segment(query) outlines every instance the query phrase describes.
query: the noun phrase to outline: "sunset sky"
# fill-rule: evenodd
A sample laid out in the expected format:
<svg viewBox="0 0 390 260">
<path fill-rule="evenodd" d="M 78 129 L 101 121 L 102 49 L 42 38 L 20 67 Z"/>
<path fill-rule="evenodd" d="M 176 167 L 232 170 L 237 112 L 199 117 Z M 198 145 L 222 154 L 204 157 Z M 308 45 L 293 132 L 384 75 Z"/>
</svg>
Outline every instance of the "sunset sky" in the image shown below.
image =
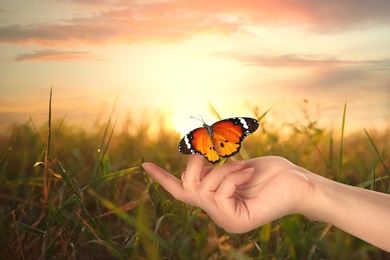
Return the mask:
<svg viewBox="0 0 390 260">
<path fill-rule="evenodd" d="M 310 112 L 326 125 L 339 129 L 345 100 L 347 103 L 347 130 L 389 126 L 390 114 L 390 0 L 340 0 L 315 1 L 301 0 L 277 0 L 271 1 L 237 0 L 182 0 L 163 1 L 145 0 L 132 1 L 118 0 L 3 0 L 0 4 L 0 128 L 15 122 L 26 122 L 30 117 L 37 125 L 46 121 L 49 92 L 53 87 L 53 117 L 60 118 L 66 116 L 66 121 L 89 125 L 99 118 L 107 119 L 118 93 L 117 112 L 121 119 L 130 114 L 134 120 L 153 120 L 155 114 L 166 113 L 168 121 L 183 133 L 200 124 L 189 117 L 200 115 L 211 124 L 214 120 L 207 105 L 211 103 L 223 117 L 240 116 L 253 116 L 253 107 L 258 107 L 261 113 L 273 106 L 269 120 L 293 122 L 303 116 L 299 109 L 304 106 L 303 100 L 308 100 Z M 160 122 L 156 115 L 156 124 Z"/>
</svg>

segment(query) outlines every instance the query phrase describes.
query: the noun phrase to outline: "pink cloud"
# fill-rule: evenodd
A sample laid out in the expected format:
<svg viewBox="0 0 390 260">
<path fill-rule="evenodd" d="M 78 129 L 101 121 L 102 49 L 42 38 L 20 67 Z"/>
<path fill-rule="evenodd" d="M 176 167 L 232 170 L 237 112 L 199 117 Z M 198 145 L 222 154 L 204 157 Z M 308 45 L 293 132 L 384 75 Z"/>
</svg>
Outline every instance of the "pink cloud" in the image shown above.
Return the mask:
<svg viewBox="0 0 390 260">
<path fill-rule="evenodd" d="M 295 0 L 255 1 L 248 0 L 238 1 L 233 0 L 223 1 L 190 0 L 141 3 L 141 2 L 92 0 L 88 1 L 82 1 L 68 0 L 68 5 L 93 6 L 93 11 L 88 11 L 88 8 L 79 8 L 85 15 L 72 18 L 58 23 L 34 24 L 26 26 L 16 25 L 11 25 L 0 27 L 0 42 L 16 44 L 28 44 L 32 43 L 44 46 L 70 46 L 82 44 L 132 43 L 150 41 L 176 41 L 186 39 L 199 34 L 224 34 L 229 35 L 245 30 L 243 25 L 262 26 L 302 26 L 323 33 L 332 33 L 353 28 L 359 26 L 377 25 L 383 23 L 388 24 L 390 20 L 387 10 L 390 10 L 390 1 L 384 0 L 373 1 L 353 0 L 340 1 L 336 0 L 322 1 Z"/>
<path fill-rule="evenodd" d="M 357 0 L 347 0 L 341 1 L 335 0 L 321 1 L 299 0 L 254 1 L 248 0 L 240 1 L 230 0 L 226 1 L 222 0 L 212 1 L 196 1 L 188 0 L 176 2 L 181 8 L 201 12 L 205 12 L 211 14 L 223 13 L 239 15 L 245 18 L 250 22 L 259 25 L 269 24 L 273 25 L 284 24 L 306 25 L 315 30 L 333 31 L 343 29 L 347 29 L 359 24 L 366 23 L 375 23 L 379 22 L 390 23 L 390 18 L 387 13 L 390 8 L 390 2 L 386 0 L 371 1 Z"/>
</svg>

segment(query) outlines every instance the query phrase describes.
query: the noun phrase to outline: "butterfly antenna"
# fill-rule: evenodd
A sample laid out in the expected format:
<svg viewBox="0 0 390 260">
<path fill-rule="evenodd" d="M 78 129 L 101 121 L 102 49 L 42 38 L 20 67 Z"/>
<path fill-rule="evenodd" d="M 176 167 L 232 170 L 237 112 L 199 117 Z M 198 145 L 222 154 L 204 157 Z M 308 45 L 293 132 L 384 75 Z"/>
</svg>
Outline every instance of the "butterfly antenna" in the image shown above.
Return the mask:
<svg viewBox="0 0 390 260">
<path fill-rule="evenodd" d="M 199 114 L 200 119 L 194 116 L 189 117 L 192 118 L 193 118 L 203 123 L 204 125 L 205 123 L 205 122 L 202 116 Z"/>
</svg>

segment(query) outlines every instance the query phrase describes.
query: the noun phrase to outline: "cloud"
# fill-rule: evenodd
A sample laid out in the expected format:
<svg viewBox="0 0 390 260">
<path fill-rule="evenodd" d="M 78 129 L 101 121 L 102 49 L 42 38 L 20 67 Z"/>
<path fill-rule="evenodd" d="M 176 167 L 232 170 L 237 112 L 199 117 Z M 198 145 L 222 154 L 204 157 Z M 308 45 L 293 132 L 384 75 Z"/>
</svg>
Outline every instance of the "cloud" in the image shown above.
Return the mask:
<svg viewBox="0 0 390 260">
<path fill-rule="evenodd" d="M 294 54 L 276 55 L 245 55 L 238 53 L 227 52 L 216 54 L 228 58 L 232 58 L 242 63 L 247 66 L 253 66 L 256 72 L 259 77 L 253 79 L 250 83 L 250 92 L 255 93 L 260 90 L 267 93 L 266 96 L 279 95 L 290 97 L 301 95 L 306 98 L 310 98 L 326 100 L 352 98 L 358 98 L 362 99 L 376 97 L 380 97 L 388 100 L 390 96 L 390 89 L 389 87 L 390 77 L 388 72 L 390 68 L 390 59 L 385 59 L 371 60 L 367 59 L 357 60 L 340 59 L 336 56 Z M 280 77 L 276 76 L 268 77 L 268 75 L 281 75 Z M 275 72 L 270 72 L 271 68 Z"/>
<path fill-rule="evenodd" d="M 237 25 L 226 23 L 217 18 L 207 17 L 202 14 L 189 14 L 178 12 L 175 10 L 166 10 L 154 4 L 153 7 L 133 9 L 129 8 L 102 11 L 96 14 L 92 14 L 85 17 L 77 17 L 60 23 L 42 24 L 35 24 L 27 26 L 15 25 L 0 27 L 0 42 L 10 43 L 23 45 L 33 43 L 43 46 L 76 46 L 82 44 L 105 45 L 105 44 L 146 42 L 150 41 L 171 42 L 190 38 L 195 34 L 211 33 L 214 34 L 231 34 L 238 30 Z"/>
<path fill-rule="evenodd" d="M 90 6 L 95 8 L 80 8 L 79 12 L 72 18 L 58 22 L 25 25 L 24 26 L 16 24 L 0 27 L 0 42 L 16 44 L 28 44 L 33 43 L 45 46 L 51 46 L 89 44 L 131 43 L 152 41 L 169 42 L 187 39 L 199 34 L 217 34 L 228 35 L 243 32 L 247 26 L 301 26 L 322 33 L 333 33 L 348 30 L 362 26 L 377 26 L 381 24 L 389 24 L 390 18 L 387 10 L 390 10 L 390 1 L 386 0 L 369 1 L 359 0 L 334 0 L 322 1 L 292 0 L 259 1 L 245 0 L 241 1 L 231 0 L 224 1 L 220 0 L 212 1 L 201 0 L 149 1 L 117 1 L 99 0 L 81 1 L 69 0 L 61 3 L 76 6 Z"/>
<path fill-rule="evenodd" d="M 277 1 L 264 1 L 264 7 L 262 5 L 264 16 L 255 15 L 251 16 L 253 20 L 261 22 L 273 23 L 277 24 L 280 23 L 284 25 L 299 25 L 307 27 L 309 30 L 321 33 L 336 33 L 364 26 L 383 24 L 388 24 L 390 19 L 385 10 L 390 7 L 390 2 L 383 0 L 376 1 L 352 0 L 346 0 L 340 1 L 336 0 L 324 1 L 292 0 L 294 1 L 281 0 Z"/>
<path fill-rule="evenodd" d="M 268 55 L 258 55 L 241 55 L 235 58 L 248 65 L 265 67 L 272 68 L 278 68 L 285 67 L 289 68 L 308 67 L 330 67 L 344 65 L 353 64 L 357 62 L 355 61 L 339 60 L 335 58 L 331 57 L 324 56 L 318 55 L 309 55 L 289 54 L 276 56 Z"/>
<path fill-rule="evenodd" d="M 311 78 L 307 82 L 311 85 L 317 88 L 326 89 L 342 89 L 347 88 L 351 94 L 355 89 L 359 88 L 361 90 L 365 88 L 374 89 L 380 89 L 389 91 L 389 83 L 390 78 L 387 70 L 382 70 L 380 65 L 373 63 L 362 63 L 358 65 L 354 66 L 335 68 L 327 70 L 319 71 L 314 72 Z M 389 66 L 389 62 L 387 62 L 387 66 Z"/>
<path fill-rule="evenodd" d="M 253 54 L 241 54 L 241 52 L 233 52 L 219 52 L 210 55 L 214 56 L 218 56 L 232 58 L 249 66 L 256 66 L 270 68 L 312 68 L 329 69 L 344 66 L 344 67 L 351 66 L 371 66 L 377 68 L 390 69 L 390 59 L 372 60 L 352 60 L 338 59 L 337 57 L 331 56 L 307 54 L 293 54 L 275 55 Z"/>
<path fill-rule="evenodd" d="M 84 60 L 98 60 L 95 56 L 88 52 L 72 51 L 45 50 L 38 50 L 40 51 L 35 51 L 31 53 L 20 54 L 15 57 L 14 60 L 18 62 L 27 61 L 55 61 L 66 62 Z"/>
</svg>

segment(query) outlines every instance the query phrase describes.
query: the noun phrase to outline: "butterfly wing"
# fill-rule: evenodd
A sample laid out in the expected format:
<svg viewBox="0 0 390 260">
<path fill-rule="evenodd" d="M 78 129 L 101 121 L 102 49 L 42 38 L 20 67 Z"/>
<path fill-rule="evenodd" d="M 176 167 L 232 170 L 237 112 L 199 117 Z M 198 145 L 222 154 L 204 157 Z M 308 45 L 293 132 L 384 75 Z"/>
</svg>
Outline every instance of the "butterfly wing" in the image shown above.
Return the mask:
<svg viewBox="0 0 390 260">
<path fill-rule="evenodd" d="M 221 157 L 228 158 L 239 152 L 241 147 L 241 143 L 245 137 L 257 130 L 259 125 L 258 121 L 252 118 L 246 118 L 243 117 L 239 118 L 230 118 L 219 121 L 210 126 L 204 124 L 204 127 L 198 128 L 188 133 L 180 142 L 178 148 L 179 151 L 184 154 L 200 154 L 205 156 L 208 161 L 214 164 L 219 162 Z"/>
<path fill-rule="evenodd" d="M 212 141 L 205 127 L 201 127 L 194 130 L 185 135 L 183 139 L 180 142 L 178 148 L 179 151 L 184 154 L 200 154 L 205 156 L 208 161 L 214 164 L 219 162 L 220 158 L 215 149 Z"/>
<path fill-rule="evenodd" d="M 212 135 L 211 139 L 215 150 L 219 156 L 225 158 L 230 157 L 238 153 L 241 147 L 241 142 L 250 134 L 257 130 L 259 125 L 258 121 L 252 118 L 242 118 L 231 118 L 223 120 L 217 122 L 211 126 L 212 131 Z"/>
</svg>

